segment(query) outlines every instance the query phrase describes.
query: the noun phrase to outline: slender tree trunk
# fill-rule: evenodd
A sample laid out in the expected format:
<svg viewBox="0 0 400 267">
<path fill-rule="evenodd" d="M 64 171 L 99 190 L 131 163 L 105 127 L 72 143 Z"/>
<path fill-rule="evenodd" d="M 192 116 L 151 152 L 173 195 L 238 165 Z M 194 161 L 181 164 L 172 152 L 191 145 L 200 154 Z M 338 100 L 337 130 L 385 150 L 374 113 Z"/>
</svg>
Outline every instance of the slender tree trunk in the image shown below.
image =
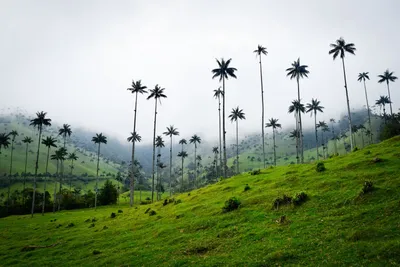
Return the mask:
<svg viewBox="0 0 400 267">
<path fill-rule="evenodd" d="M 36 187 L 36 179 L 38 170 L 39 154 L 40 150 L 40 146 L 42 130 L 42 125 L 40 125 L 39 128 L 39 135 L 38 144 L 37 155 L 36 159 L 35 170 L 33 186 L 32 204 L 31 213 L 31 217 L 33 217 L 35 205 L 35 201 Z"/>
<path fill-rule="evenodd" d="M 238 120 L 236 120 L 236 143 L 237 157 L 236 161 L 237 169 L 237 174 L 239 174 L 239 153 L 238 138 Z"/>
<path fill-rule="evenodd" d="M 226 100 L 225 87 L 225 78 L 223 75 L 223 155 L 224 167 L 223 165 L 224 172 L 224 178 L 227 178 L 227 164 L 226 147 L 226 136 L 225 119 L 225 104 Z"/>
<path fill-rule="evenodd" d="M 46 188 L 46 185 L 48 173 L 48 165 L 50 153 L 50 145 L 48 148 L 46 164 L 45 174 L 44 187 L 43 201 L 42 206 L 42 216 L 44 215 L 45 207 Z"/>
<path fill-rule="evenodd" d="M 25 153 L 26 151 L 25 155 L 26 153 L 25 162 L 24 174 L 23 187 L 23 191 L 25 190 L 26 184 L 27 167 L 28 152 L 28 148 L 29 144 L 28 142 L 26 145 L 26 149 Z M 25 201 L 24 202 L 25 204 Z"/>
<path fill-rule="evenodd" d="M 72 177 L 74 165 L 73 164 L 74 160 L 72 158 L 71 160 L 71 164 L 70 179 L 70 190 L 71 192 L 72 184 Z"/>
<path fill-rule="evenodd" d="M 262 140 L 263 158 L 263 165 L 264 169 L 266 168 L 265 157 L 265 144 L 264 121 L 264 117 L 265 113 L 264 108 L 264 97 L 263 82 L 262 67 L 261 54 L 259 54 L 259 59 L 260 73 L 261 91 L 262 112 L 262 133 Z"/>
<path fill-rule="evenodd" d="M 62 190 L 62 183 L 64 179 L 64 160 L 61 160 L 61 175 L 59 177 L 59 187 L 58 204 L 58 211 L 60 211 L 61 207 Z"/>
<path fill-rule="evenodd" d="M 349 126 L 350 138 L 351 151 L 353 151 L 353 141 L 352 128 L 352 124 L 351 113 L 349 101 L 348 92 L 347 83 L 345 67 L 344 58 L 342 58 L 342 62 L 344 77 L 345 89 L 347 105 L 348 113 Z"/>
<path fill-rule="evenodd" d="M 323 158 L 325 159 L 326 158 L 325 155 L 325 146 L 324 141 L 323 130 L 321 130 L 321 139 L 323 151 Z"/>
<path fill-rule="evenodd" d="M 222 149 L 221 132 L 221 107 L 220 96 L 218 96 L 219 108 L 218 107 L 219 117 L 219 152 L 220 152 L 219 154 L 220 166 L 223 166 L 222 155 Z M 220 168 L 221 170 L 221 167 Z"/>
<path fill-rule="evenodd" d="M 59 174 L 58 172 L 59 170 L 59 160 L 57 160 L 56 173 L 56 179 L 54 179 L 55 181 L 54 189 L 53 202 L 53 213 L 55 213 L 56 209 L 56 204 L 57 200 L 56 202 L 57 197 L 56 193 L 57 183 L 57 178 Z"/>
<path fill-rule="evenodd" d="M 135 140 L 132 140 L 132 166 L 131 170 L 130 189 L 130 206 L 132 207 L 134 203 L 134 172 L 135 168 L 134 164 L 135 154 Z M 136 124 L 137 108 L 137 104 L 138 92 L 136 92 L 135 100 L 134 119 L 133 133 L 136 133 Z"/>
<path fill-rule="evenodd" d="M 317 158 L 317 162 L 319 159 L 318 144 L 318 139 L 317 128 L 316 115 L 316 111 L 314 111 L 315 125 L 315 130 L 316 144 Z"/>
<path fill-rule="evenodd" d="M 363 132 L 361 131 L 362 147 L 363 149 L 365 145 L 364 141 Z"/>
<path fill-rule="evenodd" d="M 369 127 L 370 133 L 371 131 L 370 139 L 371 145 L 372 143 L 372 130 L 371 121 L 370 110 L 368 101 L 368 97 L 367 92 L 365 78 L 364 81 L 364 86 L 365 92 L 366 102 L 368 114 L 368 119 Z"/>
<path fill-rule="evenodd" d="M 196 159 L 197 146 L 195 142 L 194 160 L 195 170 L 195 174 L 194 187 L 197 187 L 197 157 Z"/>
<path fill-rule="evenodd" d="M 274 164 L 276 167 L 276 146 L 275 143 L 276 145 L 275 136 L 275 130 L 273 127 L 273 138 L 274 152 Z"/>
<path fill-rule="evenodd" d="M 8 185 L 7 202 L 7 215 L 8 213 L 10 204 L 10 200 L 11 184 L 12 169 L 13 163 L 13 159 L 14 141 L 15 141 L 14 137 L 13 137 L 11 145 L 10 166 L 9 177 Z"/>
<path fill-rule="evenodd" d="M 302 124 L 301 113 L 301 112 L 300 109 L 298 113 L 299 125 L 300 134 L 299 139 L 299 144 L 300 148 L 299 149 L 301 160 L 300 160 L 303 165 L 304 161 L 304 156 L 303 139 Z M 299 104 L 301 100 L 300 96 L 300 93 L 299 78 L 297 77 L 298 94 L 298 98 Z"/>
<path fill-rule="evenodd" d="M 98 150 L 98 157 L 97 161 L 96 178 L 96 187 L 95 191 L 96 189 L 95 196 L 95 210 L 97 209 L 97 205 L 98 191 L 98 184 L 99 178 L 98 174 L 99 170 L 99 163 L 100 147 L 100 143 L 99 141 Z"/>
<path fill-rule="evenodd" d="M 172 177 L 172 134 L 170 137 L 170 167 L 169 184 L 170 198 L 172 195 L 172 189 L 171 185 Z"/>
<path fill-rule="evenodd" d="M 156 130 L 156 126 L 157 108 L 157 100 L 155 97 L 155 108 L 154 119 L 153 144 L 153 151 L 152 168 L 152 204 L 154 200 L 154 188 L 155 170 L 155 146 Z"/>
<path fill-rule="evenodd" d="M 388 95 L 390 103 L 389 102 L 390 106 L 390 112 L 392 116 L 393 114 L 392 109 L 392 105 L 390 93 L 389 85 L 389 81 L 387 79 L 386 83 L 387 82 Z"/>
<path fill-rule="evenodd" d="M 332 130 L 332 134 L 333 138 L 334 146 L 335 155 L 337 155 L 338 151 L 337 153 L 337 142 L 334 131 L 334 126 L 333 121 L 331 126 Z"/>
<path fill-rule="evenodd" d="M 296 130 L 296 157 L 297 163 L 298 165 L 300 161 L 299 152 L 299 140 L 300 136 L 299 127 L 298 118 L 300 110 L 299 112 L 295 111 Z"/>
<path fill-rule="evenodd" d="M 181 173 L 182 171 L 181 176 L 181 192 L 183 192 L 183 187 L 184 189 L 183 184 L 184 170 L 184 159 L 182 155 L 182 169 Z"/>
</svg>

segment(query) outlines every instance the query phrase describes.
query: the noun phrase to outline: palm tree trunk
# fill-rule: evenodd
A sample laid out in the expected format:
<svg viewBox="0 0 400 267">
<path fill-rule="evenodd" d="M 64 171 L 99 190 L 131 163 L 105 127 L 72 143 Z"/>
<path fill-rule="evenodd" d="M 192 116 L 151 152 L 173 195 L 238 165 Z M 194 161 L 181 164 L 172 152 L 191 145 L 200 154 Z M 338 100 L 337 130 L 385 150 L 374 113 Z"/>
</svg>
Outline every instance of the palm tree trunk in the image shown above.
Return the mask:
<svg viewBox="0 0 400 267">
<path fill-rule="evenodd" d="M 59 187 L 58 204 L 58 211 L 60 211 L 61 206 L 62 190 L 62 183 L 64 176 L 64 160 L 61 160 L 61 175 L 59 177 Z"/>
<path fill-rule="evenodd" d="M 182 155 L 182 163 L 181 178 L 181 192 L 183 192 L 183 184 L 184 170 L 184 159 Z"/>
<path fill-rule="evenodd" d="M 259 60 L 260 70 L 260 75 L 261 89 L 261 93 L 262 111 L 262 132 L 262 140 L 263 158 L 263 165 L 264 169 L 266 168 L 265 157 L 265 144 L 264 121 L 264 112 L 265 114 L 264 107 L 264 96 L 263 83 L 262 66 L 261 57 L 261 53 L 259 56 L 260 62 Z"/>
<path fill-rule="evenodd" d="M 370 141 L 372 145 L 372 128 L 371 123 L 370 110 L 368 100 L 366 85 L 365 80 L 364 78 L 364 86 L 365 92 L 366 102 L 368 114 L 369 129 L 371 133 L 370 137 Z"/>
<path fill-rule="evenodd" d="M 275 137 L 275 130 L 273 127 L 273 138 L 274 152 L 274 164 L 276 167 L 276 152 Z"/>
<path fill-rule="evenodd" d="M 196 162 L 197 162 L 196 156 L 197 148 L 196 142 L 195 141 L 195 146 L 194 157 L 195 173 L 194 187 L 196 187 L 197 181 L 197 166 Z"/>
<path fill-rule="evenodd" d="M 365 145 L 364 141 L 363 132 L 361 131 L 362 145 L 362 147 L 363 149 Z"/>
<path fill-rule="evenodd" d="M 391 98 L 390 95 L 389 80 L 385 81 L 387 82 L 388 95 L 390 103 L 389 102 L 390 106 L 390 111 L 391 115 L 393 115 L 392 108 Z"/>
<path fill-rule="evenodd" d="M 318 144 L 318 139 L 317 128 L 316 115 L 316 111 L 314 111 L 315 126 L 315 130 L 316 144 L 317 158 L 317 162 L 319 159 Z"/>
<path fill-rule="evenodd" d="M 14 142 L 14 137 L 12 140 L 11 147 L 10 164 L 9 178 L 8 185 L 7 203 L 7 215 L 8 213 L 8 212 L 10 204 L 10 198 L 11 184 L 12 168 L 13 162 L 13 158 Z"/>
<path fill-rule="evenodd" d="M 238 120 L 236 120 L 236 140 L 237 156 L 236 164 L 237 166 L 237 174 L 239 174 L 239 154 L 238 139 Z"/>
<path fill-rule="evenodd" d="M 31 217 L 33 217 L 35 204 L 36 185 L 36 180 L 38 169 L 39 154 L 40 150 L 40 145 L 42 130 L 42 125 L 40 125 L 39 128 L 39 135 L 38 144 L 37 155 L 36 159 L 35 170 L 33 186 L 32 204 L 31 213 Z"/>
<path fill-rule="evenodd" d="M 26 182 L 27 165 L 28 153 L 28 149 L 29 143 L 27 143 L 26 145 L 26 149 L 25 153 L 26 151 L 25 155 L 26 153 L 25 162 L 24 174 L 23 187 L 23 191 L 25 190 Z M 25 201 L 24 202 L 25 204 Z"/>
<path fill-rule="evenodd" d="M 221 132 L 221 107 L 220 96 L 218 96 L 219 108 L 218 107 L 219 117 L 219 152 L 220 152 L 219 154 L 220 166 L 223 166 L 222 155 L 222 149 Z M 220 168 L 221 170 L 221 167 Z"/>
<path fill-rule="evenodd" d="M 98 178 L 99 167 L 99 163 L 100 147 L 100 143 L 99 141 L 98 150 L 98 157 L 97 161 L 96 178 L 96 186 L 95 191 L 96 189 L 95 196 L 95 210 L 97 209 L 97 205 L 98 189 L 98 184 L 99 176 Z"/>
<path fill-rule="evenodd" d="M 295 113 L 296 129 L 296 157 L 297 163 L 298 165 L 300 161 L 299 154 L 299 128 L 298 117 L 299 115 L 296 110 L 295 112 L 297 113 Z M 300 111 L 299 112 L 300 114 Z"/>
<path fill-rule="evenodd" d="M 172 134 L 170 137 L 170 171 L 169 180 L 169 184 L 170 198 L 172 195 L 172 189 L 171 185 L 172 175 Z"/>
<path fill-rule="evenodd" d="M 300 109 L 298 114 L 299 124 L 299 142 L 299 146 L 300 146 L 299 150 L 301 159 L 301 163 L 304 163 L 304 155 L 303 140 L 302 123 L 301 116 L 301 112 Z M 297 77 L 298 95 L 298 100 L 300 104 L 300 90 L 299 81 L 299 77 Z"/>
<path fill-rule="evenodd" d="M 132 167 L 131 171 L 130 188 L 130 206 L 132 207 L 134 203 L 134 171 L 135 165 L 134 167 L 135 151 L 135 140 L 132 140 Z M 136 131 L 136 124 L 137 108 L 137 104 L 138 92 L 136 92 L 135 100 L 134 119 L 133 133 L 137 132 Z"/>
<path fill-rule="evenodd" d="M 325 159 L 326 158 L 325 155 L 325 146 L 324 141 L 323 130 L 321 130 L 321 139 L 323 151 L 323 158 Z"/>
<path fill-rule="evenodd" d="M 57 200 L 56 192 L 57 184 L 57 180 L 56 178 L 55 180 L 54 190 L 53 201 L 53 213 L 55 213 L 56 207 L 56 198 Z M 59 160 L 57 160 L 56 176 L 57 179 L 58 174 L 59 176 L 58 170 L 59 172 Z"/>
<path fill-rule="evenodd" d="M 225 97 L 226 99 L 225 90 L 225 79 L 223 75 L 223 155 L 223 161 L 224 178 L 227 178 L 227 165 L 226 148 L 226 137 L 225 120 Z"/>
<path fill-rule="evenodd" d="M 46 188 L 46 184 L 48 172 L 48 166 L 50 151 L 50 147 L 49 145 L 48 149 L 46 165 L 45 173 L 44 188 L 43 200 L 42 207 L 42 216 L 44 215 L 45 207 Z"/>
<path fill-rule="evenodd" d="M 351 151 L 353 151 L 353 143 L 352 126 L 351 114 L 350 107 L 348 93 L 347 82 L 345 68 L 344 58 L 342 58 L 342 62 L 344 77 L 345 89 L 347 105 L 348 113 L 349 126 L 350 138 Z"/>
<path fill-rule="evenodd" d="M 155 170 L 155 146 L 156 130 L 156 126 L 157 108 L 157 100 L 155 97 L 155 108 L 154 119 L 153 143 L 153 150 L 152 167 L 152 203 L 154 200 L 154 188 Z"/>
</svg>

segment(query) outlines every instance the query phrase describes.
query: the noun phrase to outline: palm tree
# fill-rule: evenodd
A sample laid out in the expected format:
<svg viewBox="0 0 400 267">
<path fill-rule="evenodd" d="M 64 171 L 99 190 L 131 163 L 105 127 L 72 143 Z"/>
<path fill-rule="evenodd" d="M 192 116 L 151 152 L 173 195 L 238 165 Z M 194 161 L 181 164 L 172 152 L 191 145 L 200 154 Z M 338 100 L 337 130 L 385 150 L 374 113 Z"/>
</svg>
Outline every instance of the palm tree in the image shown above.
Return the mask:
<svg viewBox="0 0 400 267">
<path fill-rule="evenodd" d="M 317 120 L 316 118 L 317 112 L 321 112 L 322 114 L 324 107 L 322 106 L 320 106 L 320 101 L 319 101 L 316 99 L 312 99 L 311 103 L 309 103 L 306 105 L 307 111 L 306 109 L 307 114 L 308 112 L 314 112 L 315 126 L 315 133 L 316 143 L 317 157 L 317 161 L 319 160 L 318 143 L 317 124 Z M 312 117 L 312 113 L 311 113 L 311 115 Z"/>
<path fill-rule="evenodd" d="M 214 97 L 218 99 L 218 104 L 219 122 L 219 150 L 222 151 L 221 131 L 221 97 L 223 98 L 224 95 L 222 89 L 221 91 L 221 87 L 217 88 L 219 89 L 214 90 Z M 222 156 L 220 153 L 220 164 L 222 167 Z"/>
<path fill-rule="evenodd" d="M 262 131 L 262 139 L 263 159 L 263 164 L 264 168 L 266 168 L 265 159 L 265 152 L 264 125 L 264 100 L 263 80 L 262 69 L 262 65 L 261 56 L 263 55 L 267 55 L 268 53 L 266 49 L 266 48 L 261 45 L 258 45 L 257 49 L 253 51 L 259 58 L 260 73 L 261 91 L 262 112 L 262 116 L 261 117 L 262 121 L 261 125 Z"/>
<path fill-rule="evenodd" d="M 39 158 L 41 139 L 42 131 L 44 126 L 51 126 L 51 119 L 47 118 L 46 117 L 46 112 L 41 111 L 36 113 L 36 118 L 31 120 L 31 121 L 30 125 L 36 128 L 38 128 L 39 132 L 38 142 L 38 146 L 36 158 L 35 171 L 34 176 L 32 202 L 31 217 L 33 217 L 35 204 L 36 184 L 36 179 L 38 171 Z"/>
<path fill-rule="evenodd" d="M 332 48 L 329 52 L 329 54 L 333 54 L 333 60 L 335 60 L 340 53 L 340 58 L 342 59 L 342 63 L 344 78 L 346 98 L 347 102 L 348 116 L 349 122 L 350 140 L 351 150 L 353 150 L 353 145 L 352 128 L 352 124 L 350 108 L 348 93 L 347 81 L 346 77 L 345 64 L 344 60 L 346 52 L 355 55 L 355 53 L 356 49 L 354 44 L 353 43 L 349 43 L 347 44 L 343 38 L 339 38 L 334 44 L 330 44 L 331 48 Z"/>
<path fill-rule="evenodd" d="M 266 122 L 266 127 L 272 127 L 273 131 L 273 138 L 274 154 L 274 164 L 276 167 L 276 143 L 275 136 L 276 136 L 275 132 L 277 128 L 281 128 L 281 124 L 278 123 L 278 119 L 271 118 L 267 124 Z"/>
<path fill-rule="evenodd" d="M 382 75 L 378 75 L 379 78 L 378 83 L 386 82 L 388 91 L 388 98 L 390 102 L 390 109 L 391 115 L 393 115 L 392 110 L 391 99 L 390 95 L 389 82 L 395 82 L 396 79 L 398 79 L 395 75 L 394 77 L 394 72 L 390 72 L 388 68 Z"/>
<path fill-rule="evenodd" d="M 148 93 L 146 89 L 147 89 L 147 87 L 143 85 L 142 86 L 141 80 L 136 81 L 132 80 L 132 86 L 131 88 L 127 88 L 127 90 L 131 91 L 132 94 L 135 94 L 135 101 L 134 114 L 133 133 L 136 133 L 136 125 L 137 109 L 137 105 L 138 93 L 143 94 Z M 131 139 L 132 145 L 132 160 L 131 158 L 132 165 L 130 181 L 130 206 L 132 207 L 134 203 L 134 175 L 135 171 L 134 170 L 134 166 L 133 162 L 135 161 L 135 145 L 136 139 Z"/>
<path fill-rule="evenodd" d="M 227 167 L 226 146 L 226 139 L 225 118 L 225 103 L 226 99 L 225 86 L 225 79 L 227 79 L 230 77 L 237 78 L 235 74 L 236 68 L 230 67 L 229 66 L 231 59 L 230 59 L 226 61 L 222 58 L 221 60 L 216 59 L 218 66 L 218 68 L 212 70 L 213 75 L 212 79 L 213 78 L 219 77 L 219 81 L 221 81 L 222 79 L 223 85 L 223 114 L 222 118 L 223 118 L 222 122 L 223 126 L 223 162 L 224 178 L 228 177 L 227 176 Z"/>
<path fill-rule="evenodd" d="M 68 160 L 71 160 L 70 171 L 70 182 L 69 184 L 70 190 L 71 192 L 72 184 L 72 173 L 74 168 L 74 164 L 73 164 L 78 158 L 78 156 L 73 152 L 68 155 Z"/>
<path fill-rule="evenodd" d="M 301 65 L 299 57 L 298 60 L 293 62 L 291 67 L 286 70 L 288 72 L 286 76 L 290 76 L 290 80 L 295 78 L 297 82 L 298 96 L 298 103 L 302 102 L 301 101 L 300 94 L 300 89 L 299 82 L 300 78 L 304 78 L 304 77 L 308 78 L 309 71 L 307 70 L 308 66 L 306 65 Z M 304 155 L 303 138 L 302 125 L 301 114 L 299 111 L 298 115 L 298 119 L 300 136 L 299 142 L 300 148 L 301 163 L 304 163 Z"/>
<path fill-rule="evenodd" d="M 189 141 L 190 144 L 194 144 L 195 147 L 194 152 L 194 157 L 195 173 L 195 184 L 197 181 L 197 166 L 196 162 L 197 160 L 196 156 L 197 148 L 197 144 L 200 144 L 201 142 L 201 138 L 195 134 L 196 135 L 193 135 Z"/>
<path fill-rule="evenodd" d="M 336 156 L 338 152 L 337 151 L 337 139 L 335 137 L 334 127 L 334 123 L 336 123 L 335 119 L 333 118 L 330 119 L 331 125 L 332 135 L 332 139 L 334 143 L 334 148 L 335 154 Z"/>
<path fill-rule="evenodd" d="M 59 129 L 59 136 L 60 134 L 63 138 L 64 142 L 64 149 L 66 146 L 66 140 L 67 136 L 70 137 L 72 133 L 71 126 L 68 124 L 63 124 L 63 127 Z"/>
<path fill-rule="evenodd" d="M 241 108 L 240 110 L 238 106 L 237 108 L 232 109 L 231 114 L 228 116 L 231 120 L 231 122 L 236 122 L 236 147 L 237 157 L 236 164 L 237 174 L 239 174 L 239 153 L 238 134 L 238 121 L 243 119 L 247 119 L 245 118 L 245 114 Z"/>
<path fill-rule="evenodd" d="M 181 173 L 181 192 L 183 192 L 183 184 L 184 168 L 184 159 L 188 156 L 187 152 L 182 150 L 182 151 L 179 152 L 177 156 L 180 157 L 181 157 L 182 170 Z"/>
<path fill-rule="evenodd" d="M 212 152 L 214 153 L 215 157 L 214 162 L 215 160 L 215 170 L 217 178 L 218 176 L 218 155 L 219 153 L 218 146 L 212 148 Z"/>
<path fill-rule="evenodd" d="M 95 211 L 97 207 L 98 183 L 98 181 L 99 163 L 100 151 L 100 147 L 101 143 L 106 144 L 107 144 L 107 137 L 102 134 L 103 133 L 97 134 L 96 132 L 96 136 L 92 137 L 92 142 L 95 142 L 93 143 L 98 144 L 97 160 L 96 177 L 96 186 L 95 191 L 96 189 L 95 196 Z"/>
<path fill-rule="evenodd" d="M 183 151 L 184 145 L 188 144 L 187 143 L 186 139 L 181 139 L 179 142 L 179 143 L 182 147 L 181 151 Z"/>
<path fill-rule="evenodd" d="M 55 160 L 57 161 L 56 176 L 54 188 L 53 201 L 53 214 L 56 210 L 56 206 L 57 200 L 56 194 L 57 195 L 56 191 L 57 187 L 57 177 L 61 177 L 59 174 L 59 168 L 60 162 L 64 161 L 67 154 L 67 150 L 63 147 L 62 147 L 55 151 L 56 152 L 52 155 L 51 156 L 51 160 Z M 60 203 L 60 200 L 57 201 Z M 61 179 L 59 182 L 61 183 Z"/>
<path fill-rule="evenodd" d="M 1 133 L 0 134 L 0 156 L 1 154 L 1 150 L 2 146 L 4 148 L 8 148 L 8 147 L 10 144 L 9 140 L 10 140 L 9 134 Z M 1 162 L 1 157 L 0 159 L 0 164 Z"/>
<path fill-rule="evenodd" d="M 299 124 L 300 114 L 305 112 L 305 109 L 304 104 L 297 100 L 293 100 L 292 102 L 292 106 L 291 104 L 288 109 L 288 113 L 293 113 L 294 111 L 295 116 L 296 126 L 296 130 L 298 133 L 298 135 L 296 135 L 296 156 L 297 162 L 298 164 L 300 159 L 299 156 L 300 149 L 299 149 L 301 134 Z"/>
<path fill-rule="evenodd" d="M 161 184 L 159 180 L 160 178 L 160 166 L 164 166 L 164 164 L 160 162 L 161 156 L 161 148 L 165 147 L 164 141 L 161 136 L 157 136 L 156 139 L 155 145 L 158 149 L 157 156 L 157 164 L 156 162 L 157 169 L 157 173 L 156 178 L 157 176 L 156 187 L 156 194 L 157 198 L 155 199 L 159 200 L 159 192 L 160 186 Z"/>
<path fill-rule="evenodd" d="M 155 100 L 155 111 L 154 115 L 153 142 L 153 149 L 152 168 L 152 203 L 154 200 L 154 190 L 155 162 L 155 150 L 156 128 L 157 108 L 157 101 L 158 99 L 161 105 L 161 100 L 162 98 L 166 98 L 168 97 L 164 94 L 165 88 L 162 88 L 157 84 L 154 89 L 150 89 L 150 95 L 146 98 L 149 99 L 154 98 Z"/>
<path fill-rule="evenodd" d="M 53 147 L 57 147 L 56 143 L 57 141 L 58 140 L 52 137 L 46 137 L 46 138 L 42 140 L 42 144 L 46 146 L 48 149 L 47 154 L 46 167 L 45 171 L 44 190 L 42 206 L 42 216 L 44 215 L 45 205 L 46 187 L 47 176 L 49 175 L 48 172 L 48 165 L 50 154 L 50 148 Z M 58 167 L 58 164 L 57 165 Z M 58 171 L 57 172 L 58 174 Z"/>
<path fill-rule="evenodd" d="M 375 104 L 380 106 L 381 109 L 383 106 L 383 114 L 385 122 L 386 124 L 386 119 L 387 119 L 385 106 L 386 104 L 390 104 L 391 102 L 388 97 L 389 96 L 380 96 L 380 97 L 376 102 Z"/>
<path fill-rule="evenodd" d="M 321 128 L 321 140 L 323 151 L 323 157 L 326 158 L 325 150 L 327 147 L 327 143 L 328 143 L 327 141 L 325 145 L 325 142 L 323 133 L 329 131 L 328 125 L 327 125 L 325 121 L 319 121 L 318 125 L 317 123 L 317 128 Z"/>
<path fill-rule="evenodd" d="M 134 178 L 135 168 L 135 164 L 132 163 L 130 182 L 130 206 L 132 207 L 134 203 Z M 127 139 L 128 142 L 132 142 L 132 162 L 135 162 L 134 155 L 134 151 L 135 143 L 137 142 L 141 142 L 141 136 L 136 132 L 132 132 L 130 136 Z M 135 117 L 136 115 L 136 110 L 135 112 Z"/>
<path fill-rule="evenodd" d="M 25 145 L 26 143 L 25 160 L 24 176 L 23 185 L 23 191 L 25 190 L 26 180 L 27 167 L 28 153 L 29 143 L 30 145 L 33 141 L 34 140 L 30 137 L 25 137 L 22 141 Z"/>
<path fill-rule="evenodd" d="M 19 135 L 17 131 L 15 130 L 14 130 L 9 133 L 9 136 L 12 136 L 11 141 L 11 149 L 10 162 L 9 179 L 8 187 L 7 202 L 7 212 L 8 214 L 8 209 L 10 205 L 10 199 L 11 181 L 12 174 L 13 158 L 13 153 L 15 140 L 16 136 L 18 136 Z"/>
<path fill-rule="evenodd" d="M 366 136 L 370 137 L 372 140 L 372 133 L 368 128 L 365 132 Z M 371 144 L 371 143 L 370 142 L 370 144 Z"/>
<path fill-rule="evenodd" d="M 177 127 L 176 129 L 173 125 L 169 125 L 171 126 L 167 127 L 167 132 L 166 130 L 163 134 L 170 137 L 170 156 L 169 181 L 170 196 L 172 196 L 172 189 L 171 185 L 172 177 L 172 140 L 174 135 L 177 136 L 179 136 L 179 133 Z"/>
<path fill-rule="evenodd" d="M 364 86 L 366 101 L 366 103 L 368 114 L 369 130 L 372 131 L 371 120 L 370 114 L 370 110 L 368 100 L 368 98 L 366 86 L 366 80 L 369 80 L 369 72 L 361 72 L 363 73 L 359 73 L 358 80 L 359 82 L 363 82 Z M 370 138 L 371 144 L 372 142 L 372 136 L 371 134 Z"/>
</svg>

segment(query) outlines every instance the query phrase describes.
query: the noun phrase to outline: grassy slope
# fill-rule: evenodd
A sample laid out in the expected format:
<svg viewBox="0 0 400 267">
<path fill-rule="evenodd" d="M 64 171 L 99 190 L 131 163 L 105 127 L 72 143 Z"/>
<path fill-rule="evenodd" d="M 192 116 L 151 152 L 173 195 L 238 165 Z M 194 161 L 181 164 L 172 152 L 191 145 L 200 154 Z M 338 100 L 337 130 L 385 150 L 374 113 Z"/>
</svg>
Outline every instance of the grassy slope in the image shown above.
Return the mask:
<svg viewBox="0 0 400 267">
<path fill-rule="evenodd" d="M 61 266 L 82 265 L 131 265 L 138 266 L 171 265 L 175 266 L 192 264 L 203 265 L 249 265 L 253 266 L 274 265 L 370 265 L 383 266 L 400 264 L 400 207 L 398 191 L 400 184 L 398 169 L 400 165 L 400 136 L 380 144 L 370 146 L 354 153 L 325 161 L 326 171 L 318 174 L 313 164 L 282 166 L 263 170 L 261 175 L 255 176 L 243 174 L 196 191 L 174 197 L 183 200 L 181 204 L 163 206 L 161 202 L 131 209 L 124 205 L 120 207 L 102 207 L 96 211 L 90 210 L 65 211 L 57 214 L 36 215 L 32 220 L 29 216 L 12 216 L 0 220 L 0 258 L 3 265 L 37 266 L 45 264 Z M 277 210 L 271 210 L 272 201 L 283 194 L 291 195 L 300 191 L 306 192 L 311 199 L 298 208 L 286 207 Z M 239 210 L 227 213 L 220 213 L 225 200 L 232 196 L 239 197 L 243 204 Z M 360 199 L 356 199 L 365 180 L 373 180 L 376 190 Z M 21 252 L 22 247 L 29 245 L 48 245 L 60 243 L 54 247 Z M 291 222 L 285 225 L 278 225 L 275 220 L 285 214 Z M 114 219 L 110 219 L 110 214 L 120 208 L 125 212 Z M 98 218 L 93 229 L 84 220 L 93 217 Z M 143 213 L 149 207 L 156 211 L 158 215 L 152 216 Z M 250 184 L 251 190 L 243 192 L 244 184 Z M 383 159 L 381 163 L 371 162 L 376 157 Z M 94 250 L 101 251 L 99 255 L 93 255 Z M 73 227 L 67 228 L 68 223 L 75 223 Z M 177 215 L 183 216 L 177 220 Z M 55 217 L 57 222 L 51 222 Z"/>
</svg>

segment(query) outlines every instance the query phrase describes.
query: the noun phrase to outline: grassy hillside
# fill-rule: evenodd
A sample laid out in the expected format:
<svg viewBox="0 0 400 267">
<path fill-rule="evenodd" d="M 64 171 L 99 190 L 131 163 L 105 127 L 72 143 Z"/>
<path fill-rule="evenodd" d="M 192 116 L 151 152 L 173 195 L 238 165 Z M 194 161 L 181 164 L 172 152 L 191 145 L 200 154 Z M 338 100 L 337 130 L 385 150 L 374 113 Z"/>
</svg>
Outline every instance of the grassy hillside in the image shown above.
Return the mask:
<svg viewBox="0 0 400 267">
<path fill-rule="evenodd" d="M 280 166 L 263 170 L 259 175 L 243 174 L 191 192 L 173 196 L 182 203 L 163 206 L 162 202 L 130 208 L 126 205 L 100 208 L 96 211 L 90 209 L 73 211 L 65 211 L 55 214 L 37 215 L 32 219 L 28 216 L 13 216 L 0 219 L 0 257 L 2 265 L 37 266 L 45 265 L 70 266 L 117 265 L 150 266 L 160 265 L 169 266 L 199 265 L 204 266 L 230 265 L 234 266 L 305 265 L 314 266 L 361 265 L 386 266 L 400 264 L 400 198 L 398 192 L 400 181 L 398 170 L 400 163 L 400 136 L 379 144 L 372 145 L 356 152 L 324 161 L 326 170 L 317 173 L 315 164 Z M 308 200 L 300 206 L 282 205 L 277 209 L 272 209 L 272 202 L 284 194 L 291 196 L 304 191 L 308 196 Z M 224 202 L 233 195 L 241 201 L 240 209 L 225 213 L 221 212 Z M 366 179 L 372 181 L 374 189 L 369 193 L 359 195 Z M 152 216 L 146 212 L 149 208 L 157 213 Z M 118 214 L 115 219 L 109 216 L 113 212 Z M 250 185 L 250 190 L 244 191 L 245 184 Z M 117 213 L 119 208 L 124 213 Z M 281 219 L 284 214 L 286 220 Z"/>
</svg>

